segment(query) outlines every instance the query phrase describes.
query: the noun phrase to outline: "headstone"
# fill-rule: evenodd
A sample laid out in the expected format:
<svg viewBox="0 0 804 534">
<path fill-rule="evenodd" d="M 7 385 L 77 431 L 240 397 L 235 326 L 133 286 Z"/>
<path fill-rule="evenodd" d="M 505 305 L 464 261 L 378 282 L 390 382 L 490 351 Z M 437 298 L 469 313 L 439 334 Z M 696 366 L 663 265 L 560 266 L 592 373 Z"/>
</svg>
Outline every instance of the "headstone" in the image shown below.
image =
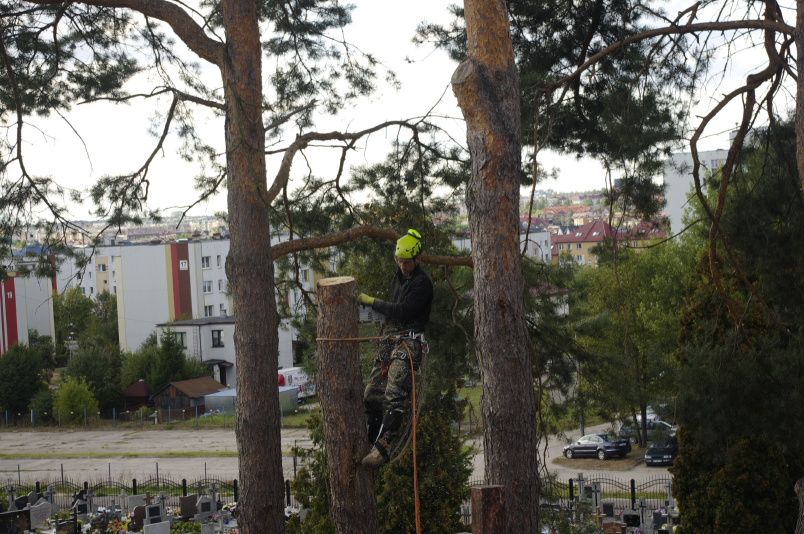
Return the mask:
<svg viewBox="0 0 804 534">
<path fill-rule="evenodd" d="M 170 534 L 170 528 L 171 524 L 170 521 L 164 521 L 150 524 L 144 526 L 143 530 L 143 534 Z"/>
<path fill-rule="evenodd" d="M 132 521 L 133 525 L 137 531 L 142 530 L 145 520 L 145 504 L 139 505 L 133 508 L 132 517 Z"/>
<path fill-rule="evenodd" d="M 205 523 L 201 525 L 201 534 L 216 534 L 216 525 L 213 523 Z"/>
<path fill-rule="evenodd" d="M 165 514 L 163 509 L 160 503 L 154 504 L 146 505 L 145 514 L 145 524 L 148 525 L 162 522 L 165 518 Z"/>
<path fill-rule="evenodd" d="M 198 498 L 196 504 L 197 512 L 193 518 L 196 522 L 203 522 L 210 518 L 215 511 L 215 504 L 212 498 L 208 495 L 203 495 Z"/>
<path fill-rule="evenodd" d="M 17 510 L 1 513 L 0 514 L 0 532 L 25 532 L 31 528 L 30 526 L 31 518 L 29 509 Z"/>
<path fill-rule="evenodd" d="M 179 504 L 182 519 L 187 520 L 191 519 L 198 511 L 196 504 L 198 499 L 198 495 L 192 494 L 194 495 L 184 496 L 180 497 Z"/>
<path fill-rule="evenodd" d="M 129 496 L 128 495 L 127 506 L 129 510 L 133 510 L 139 506 L 145 506 L 146 502 L 145 495 L 133 495 Z"/>
<path fill-rule="evenodd" d="M 85 522 L 87 518 L 89 512 L 89 508 L 87 502 L 81 499 L 77 499 L 73 506 L 73 508 L 76 512 L 79 520 Z"/>
<path fill-rule="evenodd" d="M 45 500 L 41 500 L 40 503 L 35 505 L 30 508 L 31 529 L 45 528 L 47 522 L 51 515 L 51 504 Z"/>
</svg>

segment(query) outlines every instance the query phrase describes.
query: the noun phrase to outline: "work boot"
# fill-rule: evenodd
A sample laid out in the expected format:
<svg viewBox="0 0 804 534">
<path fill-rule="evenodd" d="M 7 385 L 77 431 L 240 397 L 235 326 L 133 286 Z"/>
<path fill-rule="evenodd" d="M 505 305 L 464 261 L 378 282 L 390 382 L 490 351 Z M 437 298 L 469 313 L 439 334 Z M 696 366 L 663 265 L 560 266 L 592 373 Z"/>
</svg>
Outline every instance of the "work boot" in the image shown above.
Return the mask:
<svg viewBox="0 0 804 534">
<path fill-rule="evenodd" d="M 390 442 L 385 434 L 377 439 L 369 453 L 362 459 L 361 464 L 365 467 L 375 469 L 388 462 L 389 458 Z"/>
</svg>

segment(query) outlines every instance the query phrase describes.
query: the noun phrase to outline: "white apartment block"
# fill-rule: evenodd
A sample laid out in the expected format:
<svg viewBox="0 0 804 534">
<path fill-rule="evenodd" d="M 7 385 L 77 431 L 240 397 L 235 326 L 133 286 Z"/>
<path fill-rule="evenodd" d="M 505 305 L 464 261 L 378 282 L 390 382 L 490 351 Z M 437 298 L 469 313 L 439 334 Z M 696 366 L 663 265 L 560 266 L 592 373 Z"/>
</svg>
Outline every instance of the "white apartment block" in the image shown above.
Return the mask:
<svg viewBox="0 0 804 534">
<path fill-rule="evenodd" d="M 694 182 L 692 174 L 692 154 L 688 152 L 673 154 L 669 160 L 665 162 L 663 173 L 663 182 L 665 186 L 665 197 L 666 201 L 665 212 L 669 218 L 672 235 L 679 232 L 685 227 L 682 221 L 683 215 L 689 204 L 689 199 L 695 196 Z M 700 176 L 702 180 L 709 174 L 721 168 L 725 162 L 728 154 L 728 150 L 699 151 L 698 157 L 702 167 L 700 172 Z"/>
<path fill-rule="evenodd" d="M 57 283 L 59 292 L 76 285 L 86 295 L 91 297 L 105 290 L 116 295 L 120 348 L 127 351 L 136 351 L 152 333 L 172 329 L 183 339 L 188 355 L 204 360 L 220 360 L 214 372 L 229 384 L 234 385 L 235 359 L 233 342 L 234 324 L 232 301 L 225 271 L 225 264 L 230 244 L 229 239 L 209 239 L 153 244 L 138 244 L 97 247 L 94 251 L 84 249 L 87 255 L 92 254 L 84 268 L 80 269 L 74 260 L 65 261 L 60 268 Z M 293 342 L 296 333 L 284 322 L 280 331 L 279 367 L 293 366 Z M 302 272 L 303 283 L 307 289 L 314 288 L 316 276 L 305 267 Z M 296 291 L 291 291 L 286 297 L 291 305 L 299 299 Z"/>
<path fill-rule="evenodd" d="M 529 257 L 545 263 L 551 263 L 552 234 L 545 229 L 539 228 L 532 228 L 529 233 L 520 232 L 520 250 L 525 247 L 525 255 Z M 459 252 L 470 254 L 472 246 L 470 236 L 453 238 L 452 243 Z"/>
</svg>

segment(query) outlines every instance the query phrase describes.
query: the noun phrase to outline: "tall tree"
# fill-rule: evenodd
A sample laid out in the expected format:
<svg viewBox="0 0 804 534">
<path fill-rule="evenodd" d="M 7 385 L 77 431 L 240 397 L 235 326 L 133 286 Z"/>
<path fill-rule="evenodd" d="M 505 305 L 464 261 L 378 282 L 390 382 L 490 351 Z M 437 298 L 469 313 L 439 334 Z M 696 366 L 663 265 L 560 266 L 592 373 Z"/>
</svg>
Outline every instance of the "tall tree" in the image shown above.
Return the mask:
<svg viewBox="0 0 804 534">
<path fill-rule="evenodd" d="M 157 98 L 165 108 L 155 146 L 142 165 L 131 173 L 102 177 L 88 192 L 96 207 L 94 214 L 114 226 L 141 221 L 146 214 L 151 165 L 174 130 L 183 142 L 178 151 L 199 166 L 200 200 L 210 195 L 225 183 L 228 191 L 230 249 L 226 264 L 236 319 L 235 345 L 238 361 L 238 417 L 236 427 L 240 457 L 243 532 L 282 532 L 284 528 L 278 392 L 263 387 L 275 379 L 278 358 L 277 313 L 274 259 L 309 248 L 332 246 L 363 236 L 394 240 L 397 230 L 372 226 L 371 214 L 360 213 L 346 199 L 342 186 L 343 162 L 359 140 L 392 125 L 411 133 L 404 145 L 420 154 L 429 151 L 417 134 L 428 126 L 422 119 L 378 124 L 357 132 L 315 132 L 310 129 L 314 112 L 335 112 L 349 99 L 370 92 L 377 61 L 345 42 L 341 30 L 350 20 L 350 8 L 335 0 L 304 0 L 300 2 L 203 2 L 196 9 L 166 0 L 111 1 L 1 0 L 0 5 L 0 99 L 2 116 L 11 118 L 14 134 L 3 147 L 1 212 L 4 248 L 22 227 L 33 226 L 47 234 L 46 250 L 52 250 L 69 233 L 83 230 L 69 220 L 57 181 L 32 174 L 26 164 L 26 119 L 33 114 L 66 113 L 74 102 L 129 101 L 139 98 Z M 327 180 L 308 175 L 295 191 L 290 182 L 292 164 L 312 143 L 330 141 L 342 150 L 341 167 Z M 198 131 L 192 120 L 198 106 L 224 120 L 222 153 Z M 312 232 L 299 233 L 297 224 L 338 204 L 350 216 L 336 219 Z M 279 137 L 282 125 L 294 123 L 300 133 L 283 147 L 268 151 L 265 139 Z M 214 72 L 205 72 L 172 46 L 177 40 Z M 276 156 L 278 169 L 268 185 L 265 154 Z M 271 230 L 288 234 L 291 239 L 271 248 Z M 262 71 L 262 53 L 271 58 L 271 75 Z M 150 77 L 157 84 L 150 92 L 137 85 Z M 220 77 L 210 86 L 204 83 L 207 74 Z M 321 212 L 312 214 L 309 205 L 321 205 Z"/>
<path fill-rule="evenodd" d="M 482 411 L 485 419 L 484 442 L 486 483 L 503 485 L 505 494 L 507 532 L 531 533 L 538 529 L 538 501 L 539 487 L 535 405 L 530 354 L 531 350 L 524 306 L 524 284 L 519 247 L 519 190 L 521 174 L 519 86 L 505 0 L 466 0 L 465 5 L 467 36 L 467 57 L 453 74 L 452 85 L 467 124 L 467 138 L 472 161 L 472 174 L 467 193 L 474 271 L 474 292 L 475 344 L 483 385 Z"/>
</svg>

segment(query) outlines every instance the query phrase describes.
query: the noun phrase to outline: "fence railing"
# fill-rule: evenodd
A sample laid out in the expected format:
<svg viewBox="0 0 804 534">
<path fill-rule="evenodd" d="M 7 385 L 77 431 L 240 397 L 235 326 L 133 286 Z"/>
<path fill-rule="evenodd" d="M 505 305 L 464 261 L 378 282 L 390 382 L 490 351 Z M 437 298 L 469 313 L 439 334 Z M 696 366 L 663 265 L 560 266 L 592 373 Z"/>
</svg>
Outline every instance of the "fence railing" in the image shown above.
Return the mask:
<svg viewBox="0 0 804 534">
<path fill-rule="evenodd" d="M 239 495 L 238 479 L 224 479 L 220 477 L 210 477 L 180 480 L 169 477 L 156 476 L 143 479 L 121 480 L 104 479 L 92 481 L 83 481 L 75 479 L 47 479 L 17 483 L 10 483 L 0 488 L 0 511 L 9 509 L 10 498 L 13 494 L 16 508 L 23 509 L 33 495 L 45 497 L 60 511 L 69 511 L 77 495 L 82 492 L 84 496 L 91 495 L 91 505 L 94 510 L 100 507 L 112 509 L 116 506 L 127 511 L 127 497 L 133 495 L 144 495 L 153 502 L 164 494 L 166 506 L 178 508 L 181 497 L 194 494 L 201 495 L 207 494 L 213 485 L 217 488 L 218 497 L 223 504 L 237 502 Z M 296 508 L 297 504 L 292 494 L 290 481 L 285 480 L 285 506 Z"/>
</svg>

